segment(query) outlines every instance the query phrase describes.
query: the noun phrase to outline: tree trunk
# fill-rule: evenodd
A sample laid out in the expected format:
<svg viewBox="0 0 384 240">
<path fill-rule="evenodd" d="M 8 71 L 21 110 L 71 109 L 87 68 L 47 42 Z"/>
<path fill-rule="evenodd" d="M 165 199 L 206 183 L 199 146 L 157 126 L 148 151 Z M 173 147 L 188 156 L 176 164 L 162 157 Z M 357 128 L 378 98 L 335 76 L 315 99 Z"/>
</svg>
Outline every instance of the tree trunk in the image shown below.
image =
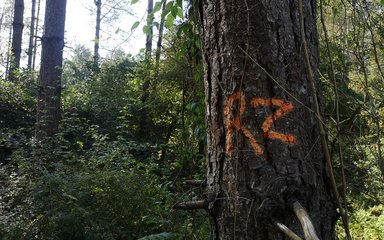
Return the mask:
<svg viewBox="0 0 384 240">
<path fill-rule="evenodd" d="M 161 17 L 159 29 L 159 34 L 157 44 L 155 59 L 154 79 L 155 85 L 158 79 L 160 63 L 160 59 L 162 46 L 163 36 L 165 19 L 165 15 L 164 17 L 161 13 Z M 166 3 L 167 5 L 167 0 L 164 0 L 163 4 L 162 5 L 162 13 L 165 11 Z"/>
<path fill-rule="evenodd" d="M 44 33 L 42 39 L 42 49 L 40 74 L 38 88 L 37 117 L 36 135 L 38 142 L 48 137 L 52 137 L 58 130 L 60 115 L 61 78 L 64 41 L 65 16 L 66 10 L 66 0 L 46 0 L 46 6 L 44 28 Z"/>
<path fill-rule="evenodd" d="M 15 0 L 14 5 L 13 29 L 12 43 L 11 52 L 11 63 L 9 69 L 9 80 L 12 81 L 16 80 L 17 76 L 17 72 L 20 66 L 20 62 L 22 47 L 22 38 L 24 23 L 23 25 L 24 4 L 24 0 Z"/>
<path fill-rule="evenodd" d="M 8 51 L 6 55 L 6 72 L 5 79 L 8 79 L 9 77 L 11 61 L 12 58 L 10 52 L 12 48 L 12 32 L 13 28 L 11 27 L 9 27 L 8 40 Z M 13 19 L 14 8 L 14 4 L 12 4 L 11 9 L 12 14 L 10 14 L 12 19 Z"/>
<path fill-rule="evenodd" d="M 150 81 L 150 74 L 151 62 L 150 64 L 151 59 L 152 49 L 153 29 L 153 0 L 148 0 L 147 13 L 147 25 L 149 28 L 149 32 L 146 33 L 146 44 L 145 57 L 146 65 L 147 69 L 145 73 L 144 80 L 142 87 L 142 93 L 141 100 L 144 104 L 145 103 L 149 95 Z"/>
<path fill-rule="evenodd" d="M 94 50 L 94 65 L 95 69 L 98 69 L 99 65 L 99 57 L 100 59 L 99 52 L 100 33 L 101 14 L 101 0 L 95 0 L 95 4 L 97 8 L 96 21 L 95 35 Z"/>
<path fill-rule="evenodd" d="M 28 62 L 27 66 L 30 71 L 32 68 L 33 52 L 34 44 L 35 32 L 36 14 L 36 0 L 32 0 L 31 5 L 31 14 L 30 33 L 29 39 L 28 56 Z"/>
<path fill-rule="evenodd" d="M 208 209 L 210 218 L 212 239 L 263 239 L 288 239 L 276 226 L 276 222 L 282 223 L 304 239 L 303 231 L 295 214 L 294 203 L 298 202 L 306 208 L 312 220 L 317 233 L 321 239 L 334 239 L 334 229 L 337 218 L 335 203 L 331 193 L 326 164 L 319 140 L 319 133 L 313 108 L 312 94 L 305 66 L 300 37 L 300 28 L 297 0 L 282 1 L 229 1 L 203 0 L 199 7 L 201 16 L 205 73 L 204 77 L 206 98 L 206 122 L 208 147 L 207 160 L 207 183 Z M 312 70 L 316 74 L 319 62 L 318 39 L 316 25 L 316 0 L 304 1 L 305 32 L 309 50 Z"/>
<path fill-rule="evenodd" d="M 36 63 L 37 45 L 37 38 L 39 26 L 40 14 L 41 4 L 41 0 L 38 0 L 37 5 L 36 23 L 35 26 L 35 34 L 34 34 L 36 37 L 34 39 L 33 55 L 32 64 L 32 69 L 35 69 Z"/>
<path fill-rule="evenodd" d="M 146 36 L 146 49 L 145 53 L 146 55 L 146 59 L 150 59 L 152 50 L 153 29 L 153 22 L 154 18 L 153 13 L 153 0 L 148 0 L 147 13 L 147 26 L 149 27 L 149 31 Z"/>
</svg>

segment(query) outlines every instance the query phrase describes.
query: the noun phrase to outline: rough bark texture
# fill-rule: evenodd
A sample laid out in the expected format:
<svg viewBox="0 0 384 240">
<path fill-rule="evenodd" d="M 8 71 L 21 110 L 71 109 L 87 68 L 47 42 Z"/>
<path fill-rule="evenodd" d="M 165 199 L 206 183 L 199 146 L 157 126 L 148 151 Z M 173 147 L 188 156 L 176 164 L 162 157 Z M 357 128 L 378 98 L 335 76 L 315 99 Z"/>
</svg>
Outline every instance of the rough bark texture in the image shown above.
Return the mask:
<svg viewBox="0 0 384 240">
<path fill-rule="evenodd" d="M 66 0 L 47 0 L 46 5 L 45 18 L 44 27 L 45 25 L 42 41 L 41 65 L 38 90 L 37 117 L 36 136 L 39 141 L 44 139 L 47 137 L 52 137 L 58 130 L 60 115 L 61 78 L 64 40 L 65 17 L 66 9 Z"/>
<path fill-rule="evenodd" d="M 282 1 L 244 0 L 202 0 L 199 5 L 201 16 L 205 72 L 206 110 L 206 123 L 208 139 L 207 186 L 212 239 L 288 239 L 271 222 L 280 221 L 304 239 L 303 232 L 292 208 L 292 203 L 298 201 L 307 209 L 318 234 L 321 239 L 333 239 L 335 222 L 337 218 L 334 202 L 328 182 L 325 163 L 319 140 L 319 133 L 312 109 L 311 92 L 309 88 L 300 40 L 300 30 L 297 0 Z M 317 73 L 319 61 L 318 40 L 316 25 L 316 0 L 304 2 L 305 29 L 313 72 Z"/>
<path fill-rule="evenodd" d="M 12 81 L 16 79 L 17 71 L 18 70 L 20 66 L 20 62 L 22 47 L 22 36 L 24 24 L 23 25 L 24 5 L 24 0 L 15 0 L 14 7 L 13 29 L 12 42 L 11 52 L 12 56 L 11 59 L 11 63 L 9 71 L 9 79 Z"/>
</svg>

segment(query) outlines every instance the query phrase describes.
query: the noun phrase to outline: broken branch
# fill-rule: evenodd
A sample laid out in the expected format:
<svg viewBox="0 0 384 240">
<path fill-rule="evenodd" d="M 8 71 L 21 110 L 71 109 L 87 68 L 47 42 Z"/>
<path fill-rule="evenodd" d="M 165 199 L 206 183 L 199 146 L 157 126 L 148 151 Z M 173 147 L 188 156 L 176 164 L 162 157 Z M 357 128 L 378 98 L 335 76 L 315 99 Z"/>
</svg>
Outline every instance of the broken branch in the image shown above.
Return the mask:
<svg viewBox="0 0 384 240">
<path fill-rule="evenodd" d="M 306 240 L 320 240 L 317 235 L 314 227 L 311 220 L 309 215 L 302 205 L 298 202 L 294 202 L 293 205 L 293 209 L 295 213 L 301 224 L 304 234 Z"/>
</svg>

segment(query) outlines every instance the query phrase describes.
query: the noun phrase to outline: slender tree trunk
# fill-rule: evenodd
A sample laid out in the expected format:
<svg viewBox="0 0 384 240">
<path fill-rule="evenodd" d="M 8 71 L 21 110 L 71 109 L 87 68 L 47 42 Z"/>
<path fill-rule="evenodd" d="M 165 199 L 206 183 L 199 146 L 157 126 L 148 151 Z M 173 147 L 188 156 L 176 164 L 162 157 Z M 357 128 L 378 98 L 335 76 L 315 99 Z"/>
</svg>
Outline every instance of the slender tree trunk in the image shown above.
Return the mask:
<svg viewBox="0 0 384 240">
<path fill-rule="evenodd" d="M 244 0 L 232 1 L 202 0 L 200 7 L 202 28 L 205 75 L 207 146 L 207 194 L 212 239 L 250 239 L 254 240 L 277 239 L 288 239 L 279 229 L 282 223 L 304 239 L 303 229 L 298 219 L 300 204 L 307 209 L 315 230 L 321 239 L 334 239 L 334 228 L 337 217 L 334 200 L 331 193 L 325 160 L 319 139 L 320 132 L 313 109 L 313 96 L 304 62 L 303 49 L 300 39 L 300 27 L 297 0 L 279 1 Z M 316 25 L 317 4 L 315 0 L 305 1 L 304 9 L 305 23 L 305 34 L 308 44 L 311 67 L 316 74 L 319 62 L 318 39 Z"/>
<path fill-rule="evenodd" d="M 23 25 L 24 4 L 24 0 L 15 0 L 14 5 L 13 27 L 12 45 L 11 50 L 11 62 L 9 70 L 9 80 L 12 81 L 16 80 L 17 76 L 17 72 L 20 66 L 20 62 L 22 47 L 22 38 L 24 23 Z"/>
<path fill-rule="evenodd" d="M 100 34 L 101 15 L 101 4 L 102 4 L 101 0 L 95 0 L 95 4 L 97 8 L 96 19 L 95 37 L 94 44 L 94 65 L 95 69 L 98 69 L 99 65 L 99 57 L 100 59 L 99 52 Z"/>
<path fill-rule="evenodd" d="M 0 34 L 3 28 L 3 21 L 5 13 L 3 12 L 2 11 L 0 18 Z"/>
<path fill-rule="evenodd" d="M 34 36 L 35 34 L 33 52 L 32 69 L 35 69 L 36 63 L 37 45 L 37 39 L 39 24 L 40 14 L 41 4 L 41 0 L 38 0 L 37 5 L 37 11 L 36 18 L 35 31 Z"/>
<path fill-rule="evenodd" d="M 147 70 L 144 77 L 144 81 L 142 87 L 142 93 L 141 100 L 144 104 L 145 103 L 149 95 L 150 79 L 150 73 L 152 48 L 153 30 L 153 0 L 148 0 L 147 13 L 147 26 L 149 26 L 149 32 L 147 33 L 146 40 L 145 60 L 147 65 Z"/>
<path fill-rule="evenodd" d="M 155 58 L 155 64 L 154 81 L 156 85 L 159 73 L 160 61 L 161 51 L 163 38 L 164 26 L 165 21 L 165 17 L 161 14 L 161 17 L 159 29 L 159 35 L 157 43 L 156 53 Z M 162 8 L 162 12 L 164 12 L 167 2 L 166 0 L 163 3 Z"/>
<path fill-rule="evenodd" d="M 149 95 L 151 80 L 151 58 L 152 50 L 153 28 L 153 0 L 148 0 L 147 15 L 147 25 L 149 28 L 149 32 L 147 32 L 146 41 L 145 59 L 146 69 L 143 76 L 142 93 L 140 98 L 142 106 L 139 112 L 139 118 L 138 135 L 140 139 L 145 140 L 149 140 L 148 135 L 147 129 L 149 122 L 148 106 L 146 105 Z"/>
<path fill-rule="evenodd" d="M 149 26 L 149 33 L 147 33 L 146 38 L 146 49 L 145 53 L 146 55 L 146 59 L 150 59 L 152 51 L 152 47 L 153 31 L 153 22 L 154 18 L 153 13 L 153 0 L 148 0 L 147 13 L 147 26 Z"/>
<path fill-rule="evenodd" d="M 39 142 L 47 138 L 51 137 L 58 131 L 60 116 L 61 79 L 64 41 L 65 16 L 66 12 L 66 0 L 46 0 L 46 7 L 44 25 L 44 33 L 42 39 L 42 49 L 40 75 L 39 79 L 38 90 L 37 115 L 36 137 Z"/>
<path fill-rule="evenodd" d="M 30 71 L 32 69 L 33 53 L 34 44 L 35 32 L 36 14 L 36 0 L 32 0 L 31 5 L 31 14 L 30 33 L 29 39 L 28 56 L 28 64 L 27 66 Z"/>
<path fill-rule="evenodd" d="M 12 55 L 12 37 L 13 27 L 11 27 L 9 28 L 8 41 L 8 51 L 6 61 L 6 74 L 5 78 L 8 79 L 10 74 L 10 70 Z M 11 7 L 12 16 L 11 17 L 13 20 L 14 10 L 14 3 Z"/>
</svg>

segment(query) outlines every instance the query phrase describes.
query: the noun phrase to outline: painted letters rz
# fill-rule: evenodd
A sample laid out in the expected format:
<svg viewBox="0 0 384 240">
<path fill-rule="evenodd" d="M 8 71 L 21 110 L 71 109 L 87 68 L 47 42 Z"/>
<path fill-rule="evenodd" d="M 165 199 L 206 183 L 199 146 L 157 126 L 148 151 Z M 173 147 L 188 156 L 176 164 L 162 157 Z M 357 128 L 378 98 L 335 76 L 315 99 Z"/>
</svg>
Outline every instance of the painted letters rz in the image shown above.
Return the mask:
<svg viewBox="0 0 384 240">
<path fill-rule="evenodd" d="M 250 131 L 245 127 L 241 123 L 241 119 L 246 109 L 246 103 L 244 95 L 237 91 L 229 97 L 226 106 L 225 110 L 227 134 L 226 152 L 230 155 L 233 150 L 233 129 L 244 134 L 244 135 L 249 141 L 253 149 L 257 155 L 262 155 L 264 152 L 264 150 L 260 144 L 256 140 Z M 267 117 L 263 123 L 261 127 L 263 133 L 263 137 L 271 139 L 276 139 L 280 140 L 289 144 L 294 144 L 296 141 L 296 137 L 293 135 L 280 133 L 275 131 L 270 130 L 271 126 L 273 122 L 287 114 L 293 110 L 294 106 L 289 102 L 279 99 L 273 99 L 253 98 L 250 102 L 251 106 L 258 107 L 270 107 L 272 106 L 279 107 L 277 111 Z M 236 115 L 232 117 L 231 114 L 233 106 L 235 101 L 239 101 L 240 107 Z"/>
</svg>

